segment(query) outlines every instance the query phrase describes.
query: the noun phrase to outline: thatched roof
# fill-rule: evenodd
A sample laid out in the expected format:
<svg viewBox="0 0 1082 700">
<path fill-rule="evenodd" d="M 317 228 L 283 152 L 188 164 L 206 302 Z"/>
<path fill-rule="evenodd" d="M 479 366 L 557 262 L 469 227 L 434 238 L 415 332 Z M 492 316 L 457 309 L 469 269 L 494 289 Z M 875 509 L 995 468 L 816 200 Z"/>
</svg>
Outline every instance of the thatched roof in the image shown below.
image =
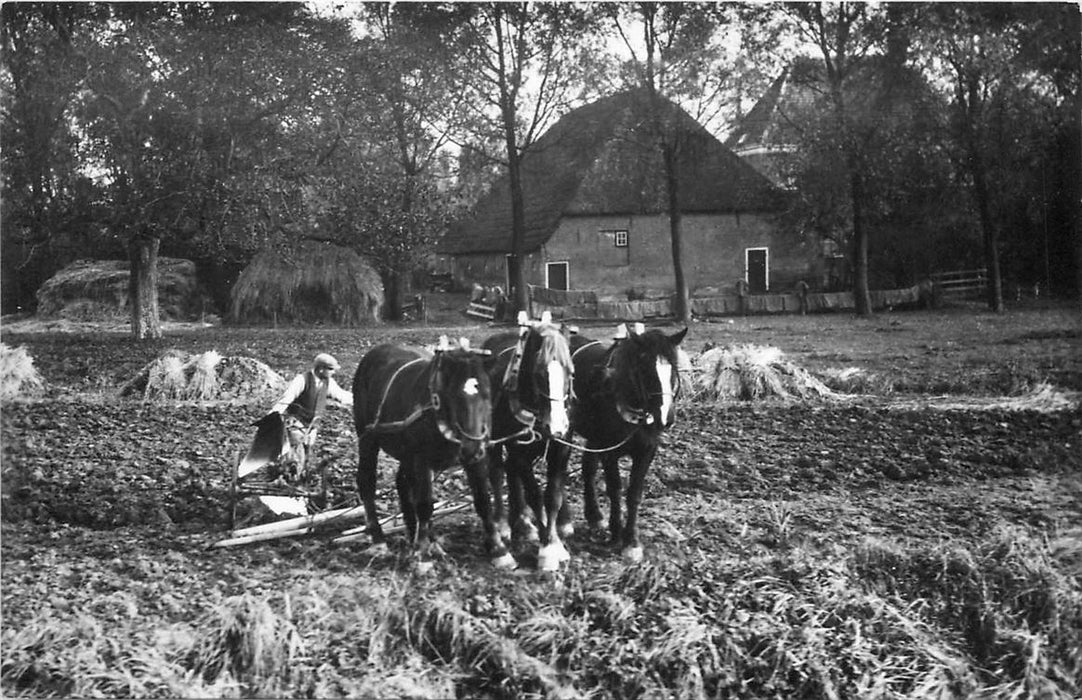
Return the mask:
<svg viewBox="0 0 1082 700">
<path fill-rule="evenodd" d="M 346 326 L 364 325 L 378 321 L 384 301 L 383 287 L 379 274 L 367 260 L 352 250 L 324 242 L 305 241 L 287 253 L 274 249 L 264 250 L 255 256 L 239 277 L 231 292 L 232 303 L 231 316 L 234 321 L 245 323 L 329 323 Z"/>
<path fill-rule="evenodd" d="M 37 291 L 37 315 L 44 317 L 60 317 L 75 320 L 93 320 L 123 316 L 129 313 L 128 306 L 130 263 L 125 260 L 78 260 L 63 268 L 44 283 Z M 162 317 L 167 320 L 196 319 L 210 302 L 198 283 L 195 264 L 191 260 L 167 257 L 157 257 L 159 306 Z"/>
<path fill-rule="evenodd" d="M 753 107 L 734 127 L 726 141 L 726 145 L 744 158 L 761 156 L 764 152 L 792 148 L 803 139 L 802 135 L 811 120 L 831 115 L 832 110 L 823 62 L 810 57 L 797 57 L 771 84 Z M 847 83 L 847 100 L 856 112 L 866 112 L 865 120 L 888 119 L 896 112 L 927 112 L 926 102 L 933 94 L 924 78 L 915 69 L 895 67 L 886 56 L 869 56 L 856 63 Z"/>
<path fill-rule="evenodd" d="M 522 165 L 527 251 L 535 250 L 553 235 L 562 216 L 650 214 L 666 211 L 664 172 L 658 152 L 649 145 L 650 112 L 648 95 L 643 90 L 633 90 L 602 99 L 566 114 L 524 154 Z M 776 211 L 781 201 L 778 190 L 707 131 L 674 102 L 662 100 L 662 119 L 675 125 L 681 144 L 677 162 L 681 209 L 684 213 L 716 213 Z M 439 246 L 439 253 L 495 252 L 508 250 L 511 215 L 509 184 L 506 176 L 498 180 L 467 217 L 450 230 Z"/>
</svg>

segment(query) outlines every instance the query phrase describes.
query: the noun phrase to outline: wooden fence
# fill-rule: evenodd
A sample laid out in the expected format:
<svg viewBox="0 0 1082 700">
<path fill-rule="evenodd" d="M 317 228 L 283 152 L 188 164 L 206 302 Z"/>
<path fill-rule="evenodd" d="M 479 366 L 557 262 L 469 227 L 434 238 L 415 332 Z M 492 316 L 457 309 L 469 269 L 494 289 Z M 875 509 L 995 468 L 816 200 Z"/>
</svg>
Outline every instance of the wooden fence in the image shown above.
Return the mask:
<svg viewBox="0 0 1082 700">
<path fill-rule="evenodd" d="M 986 268 L 979 269 L 951 271 L 935 273 L 930 276 L 933 282 L 943 297 L 956 299 L 965 298 L 981 298 L 987 291 L 988 277 Z"/>
</svg>

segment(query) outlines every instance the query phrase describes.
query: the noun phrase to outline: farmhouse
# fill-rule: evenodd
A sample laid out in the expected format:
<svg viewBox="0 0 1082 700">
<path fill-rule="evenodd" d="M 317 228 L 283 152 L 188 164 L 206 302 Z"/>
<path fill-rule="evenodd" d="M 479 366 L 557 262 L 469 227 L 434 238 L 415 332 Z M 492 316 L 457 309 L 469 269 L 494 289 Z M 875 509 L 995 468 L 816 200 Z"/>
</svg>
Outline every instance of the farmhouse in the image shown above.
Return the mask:
<svg viewBox="0 0 1082 700">
<path fill-rule="evenodd" d="M 553 290 L 591 290 L 598 298 L 619 299 L 665 298 L 673 293 L 673 274 L 665 177 L 660 152 L 650 144 L 651 111 L 648 94 L 635 89 L 605 98 L 567 113 L 523 155 L 522 172 L 525 207 L 526 278 L 530 285 Z M 817 278 L 818 250 L 780 229 L 776 217 L 785 205 L 785 192 L 719 141 L 676 104 L 663 99 L 661 119 L 677 137 L 676 168 L 683 237 L 685 273 L 692 295 L 731 294 L 741 280 L 750 292 L 789 291 L 801 281 Z M 506 257 L 511 245 L 511 198 L 507 176 L 497 181 L 466 218 L 451 229 L 437 250 L 448 259 L 456 282 L 507 285 Z"/>
</svg>

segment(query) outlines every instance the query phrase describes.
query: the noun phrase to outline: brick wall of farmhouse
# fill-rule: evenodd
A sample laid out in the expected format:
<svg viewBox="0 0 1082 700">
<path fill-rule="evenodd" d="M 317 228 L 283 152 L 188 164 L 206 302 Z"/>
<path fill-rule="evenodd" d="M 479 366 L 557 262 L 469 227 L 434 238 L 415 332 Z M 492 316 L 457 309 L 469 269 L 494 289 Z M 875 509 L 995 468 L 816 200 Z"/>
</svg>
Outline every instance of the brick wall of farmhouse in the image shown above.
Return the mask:
<svg viewBox="0 0 1082 700">
<path fill-rule="evenodd" d="M 474 253 L 454 256 L 452 274 L 457 286 L 467 288 L 474 283 L 490 286 L 495 285 L 506 287 L 506 256 L 502 253 Z M 545 273 L 540 251 L 526 256 L 526 269 L 527 283 L 535 285 L 545 285 Z"/>
<path fill-rule="evenodd" d="M 543 250 L 547 261 L 568 261 L 571 289 L 620 293 L 630 290 L 671 290 L 673 285 L 671 248 L 667 216 L 622 216 L 618 217 L 565 217 Z M 745 273 L 745 249 L 768 247 L 770 291 L 790 291 L 802 277 L 813 283 L 818 260 L 818 253 L 779 233 L 768 216 L 757 214 L 726 215 L 685 215 L 683 221 L 685 273 L 692 293 L 706 287 L 730 290 Z M 618 231 L 627 231 L 627 247 L 617 247 Z M 536 284 L 544 283 L 542 269 L 539 280 Z"/>
</svg>

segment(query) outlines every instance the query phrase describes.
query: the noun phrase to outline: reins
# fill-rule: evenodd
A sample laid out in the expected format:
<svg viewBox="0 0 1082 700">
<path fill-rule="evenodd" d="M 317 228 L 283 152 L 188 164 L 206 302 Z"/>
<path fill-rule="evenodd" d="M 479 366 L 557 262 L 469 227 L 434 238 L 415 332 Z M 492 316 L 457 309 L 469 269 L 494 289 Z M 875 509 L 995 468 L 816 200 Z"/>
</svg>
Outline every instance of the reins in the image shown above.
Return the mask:
<svg viewBox="0 0 1082 700">
<path fill-rule="evenodd" d="M 614 451 L 626 445 L 634 436 L 638 427 L 653 424 L 653 417 L 646 410 L 633 408 L 626 405 L 617 399 L 613 390 L 613 397 L 615 401 L 615 407 L 622 420 L 630 426 L 628 434 L 621 440 L 614 445 L 602 448 L 591 448 L 553 436 L 551 439 L 566 446 L 588 453 L 604 453 Z M 610 369 L 614 367 L 614 362 L 616 345 L 614 344 L 605 361 L 605 368 Z M 572 353 L 572 359 L 581 351 L 591 346 L 603 344 L 601 340 L 595 340 L 581 346 Z M 647 394 L 636 381 L 636 389 L 642 399 L 655 394 Z"/>
<path fill-rule="evenodd" d="M 441 401 L 435 386 L 438 374 L 437 368 L 441 360 L 441 353 L 437 352 L 433 358 L 418 357 L 398 367 L 386 385 L 372 422 L 363 430 L 387 433 L 404 430 L 421 418 L 425 412 L 432 410 L 436 415 L 437 427 L 446 440 L 460 445 L 463 439 L 481 441 L 488 439 L 487 433 L 476 435 L 468 433 L 456 419 L 453 426 L 440 418 L 439 413 Z M 428 360 L 431 364 L 428 388 L 430 399 L 428 404 L 415 410 L 402 420 L 381 422 L 382 413 L 391 388 L 398 377 L 407 367 Z"/>
</svg>

